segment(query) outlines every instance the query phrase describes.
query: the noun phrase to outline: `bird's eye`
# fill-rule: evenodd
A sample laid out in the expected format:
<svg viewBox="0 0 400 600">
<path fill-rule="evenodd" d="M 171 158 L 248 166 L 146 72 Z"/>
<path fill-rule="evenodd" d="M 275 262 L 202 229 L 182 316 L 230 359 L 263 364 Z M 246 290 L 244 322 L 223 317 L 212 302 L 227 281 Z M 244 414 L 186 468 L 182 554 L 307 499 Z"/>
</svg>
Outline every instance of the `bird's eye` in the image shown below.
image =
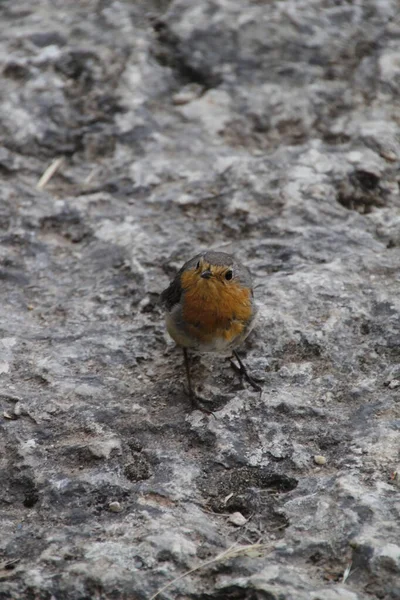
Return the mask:
<svg viewBox="0 0 400 600">
<path fill-rule="evenodd" d="M 229 281 L 230 280 L 231 280 L 233 276 L 233 272 L 232 270 L 228 270 L 225 275 L 225 279 Z"/>
</svg>

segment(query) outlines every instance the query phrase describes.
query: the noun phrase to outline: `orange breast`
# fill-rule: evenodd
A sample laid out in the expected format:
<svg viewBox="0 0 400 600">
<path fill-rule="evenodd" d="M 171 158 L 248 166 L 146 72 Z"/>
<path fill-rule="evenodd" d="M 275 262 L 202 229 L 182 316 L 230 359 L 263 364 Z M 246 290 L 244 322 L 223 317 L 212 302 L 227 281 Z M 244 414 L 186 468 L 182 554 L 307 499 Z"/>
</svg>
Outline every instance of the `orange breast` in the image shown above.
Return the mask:
<svg viewBox="0 0 400 600">
<path fill-rule="evenodd" d="M 191 270 L 183 273 L 181 281 L 184 291 L 183 316 L 189 333 L 203 342 L 211 341 L 214 337 L 221 337 L 228 342 L 236 338 L 242 332 L 252 315 L 251 291 L 240 287 L 234 282 L 227 284 L 217 278 L 201 279 L 198 274 Z"/>
</svg>

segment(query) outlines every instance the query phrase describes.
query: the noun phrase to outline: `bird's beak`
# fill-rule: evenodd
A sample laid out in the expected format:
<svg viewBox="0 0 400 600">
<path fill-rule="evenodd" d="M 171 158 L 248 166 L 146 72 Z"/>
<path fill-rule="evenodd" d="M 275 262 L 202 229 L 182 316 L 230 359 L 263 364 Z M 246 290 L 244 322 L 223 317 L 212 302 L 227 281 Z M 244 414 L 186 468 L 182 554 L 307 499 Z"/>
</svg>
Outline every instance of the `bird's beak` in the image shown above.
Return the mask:
<svg viewBox="0 0 400 600">
<path fill-rule="evenodd" d="M 201 273 L 201 278 L 207 279 L 211 278 L 212 274 L 210 270 L 206 270 Z"/>
</svg>

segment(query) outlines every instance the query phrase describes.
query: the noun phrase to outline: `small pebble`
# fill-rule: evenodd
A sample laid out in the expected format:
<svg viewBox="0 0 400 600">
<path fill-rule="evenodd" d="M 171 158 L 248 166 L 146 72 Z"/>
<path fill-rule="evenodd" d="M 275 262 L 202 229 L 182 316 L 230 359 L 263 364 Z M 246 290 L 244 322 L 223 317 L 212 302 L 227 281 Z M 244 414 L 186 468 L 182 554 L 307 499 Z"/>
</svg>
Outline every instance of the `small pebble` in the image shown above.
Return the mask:
<svg viewBox="0 0 400 600">
<path fill-rule="evenodd" d="M 15 416 L 18 417 L 21 415 L 22 411 L 22 406 L 20 402 L 18 402 L 14 405 L 14 409 L 13 411 Z"/>
<path fill-rule="evenodd" d="M 203 93 L 203 88 L 198 84 L 189 84 L 184 87 L 172 97 L 173 103 L 176 105 L 183 105 L 191 102 L 199 97 Z"/>
<path fill-rule="evenodd" d="M 358 163 L 362 161 L 363 156 L 361 152 L 357 151 L 352 151 L 347 154 L 348 161 L 352 163 Z"/>
<path fill-rule="evenodd" d="M 122 508 L 119 502 L 118 501 L 114 501 L 109 503 L 109 507 L 108 507 L 111 512 L 113 512 L 117 513 L 122 511 Z"/>
<path fill-rule="evenodd" d="M 398 156 L 397 155 L 394 151 L 387 149 L 383 149 L 380 151 L 380 155 L 387 160 L 391 162 L 394 162 L 398 160 Z"/>
<path fill-rule="evenodd" d="M 239 512 L 235 512 L 230 515 L 228 521 L 234 525 L 239 527 L 244 525 L 247 521 L 247 519 Z"/>
<path fill-rule="evenodd" d="M 394 389 L 400 386 L 400 381 L 398 379 L 394 379 L 390 381 L 388 385 L 389 389 Z"/>
<path fill-rule="evenodd" d="M 315 455 L 314 458 L 314 462 L 318 465 L 325 465 L 327 461 L 327 459 L 322 455 Z"/>
</svg>

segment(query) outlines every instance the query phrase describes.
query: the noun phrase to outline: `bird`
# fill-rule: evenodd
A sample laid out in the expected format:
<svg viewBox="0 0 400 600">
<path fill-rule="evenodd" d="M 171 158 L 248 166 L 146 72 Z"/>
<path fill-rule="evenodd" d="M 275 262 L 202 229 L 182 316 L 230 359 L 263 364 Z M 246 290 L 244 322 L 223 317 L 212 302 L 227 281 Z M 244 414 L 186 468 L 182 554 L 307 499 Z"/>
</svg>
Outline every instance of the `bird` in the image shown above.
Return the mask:
<svg viewBox="0 0 400 600">
<path fill-rule="evenodd" d="M 247 370 L 236 350 L 249 334 L 256 323 L 258 308 L 254 300 L 252 277 L 249 269 L 230 254 L 218 251 L 208 250 L 193 257 L 184 264 L 170 284 L 161 294 L 161 302 L 165 309 L 166 328 L 170 336 L 183 351 L 189 396 L 193 407 L 207 412 L 211 412 L 203 406 L 202 401 L 194 392 L 190 372 L 189 351 L 201 352 L 232 353 L 238 363 L 238 367 L 231 359 L 231 364 L 240 375 L 244 377 L 255 390 L 261 391 L 261 388 Z"/>
</svg>

